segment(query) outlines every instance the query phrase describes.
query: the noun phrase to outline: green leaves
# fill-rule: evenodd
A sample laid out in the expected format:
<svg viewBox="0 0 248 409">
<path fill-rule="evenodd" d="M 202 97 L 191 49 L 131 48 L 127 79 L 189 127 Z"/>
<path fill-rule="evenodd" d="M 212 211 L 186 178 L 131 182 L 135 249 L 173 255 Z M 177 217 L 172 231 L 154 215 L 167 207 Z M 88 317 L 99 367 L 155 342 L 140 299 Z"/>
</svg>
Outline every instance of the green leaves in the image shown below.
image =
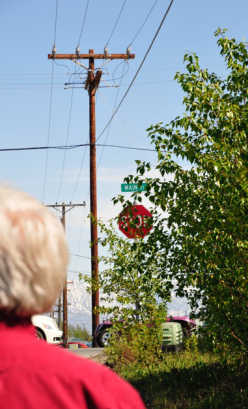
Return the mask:
<svg viewBox="0 0 248 409">
<path fill-rule="evenodd" d="M 218 38 L 217 44 L 228 68 L 228 76 L 224 79 L 219 78 L 216 74 L 200 68 L 198 57 L 192 53 L 184 56 L 187 73 L 176 73 L 175 78 L 185 93 L 183 101 L 186 113 L 181 117 L 177 117 L 167 125 L 160 123 L 148 129 L 148 135 L 157 152 L 158 162 L 156 169 L 161 174 L 158 178 L 149 177 L 150 164 L 137 161 L 136 182 L 142 182 L 146 176 L 147 188 L 145 195 L 154 206 L 154 226 L 142 250 L 147 255 L 155 243 L 157 250 L 156 269 L 158 276 L 166 282 L 167 292 L 172 279 L 178 283 L 175 290 L 179 296 L 188 296 L 192 310 L 197 310 L 199 318 L 207 324 L 214 339 L 218 339 L 218 345 L 233 348 L 248 348 L 248 296 L 246 279 L 248 275 L 248 106 L 248 55 L 246 43 L 226 38 L 226 30 L 218 29 L 215 34 Z M 143 198 L 139 194 L 138 201 Z"/>
<path fill-rule="evenodd" d="M 100 289 L 101 297 L 99 312 L 111 316 L 115 319 L 135 320 L 137 315 L 139 315 L 139 319 L 144 320 L 150 319 L 151 309 L 152 304 L 156 309 L 158 294 L 161 299 L 168 301 L 170 297 L 171 283 L 162 282 L 159 273 L 160 260 L 163 255 L 156 243 L 150 243 L 147 249 L 146 242 L 142 239 L 138 239 L 131 241 L 120 237 L 116 229 L 116 220 L 111 220 L 108 227 L 100 220 L 97 221 L 100 231 L 99 246 L 107 247 L 107 255 L 99 257 L 100 268 L 99 275 L 99 283 L 90 277 L 84 277 L 84 279 L 89 285 L 90 292 Z M 149 234 L 147 239 L 149 241 Z"/>
</svg>

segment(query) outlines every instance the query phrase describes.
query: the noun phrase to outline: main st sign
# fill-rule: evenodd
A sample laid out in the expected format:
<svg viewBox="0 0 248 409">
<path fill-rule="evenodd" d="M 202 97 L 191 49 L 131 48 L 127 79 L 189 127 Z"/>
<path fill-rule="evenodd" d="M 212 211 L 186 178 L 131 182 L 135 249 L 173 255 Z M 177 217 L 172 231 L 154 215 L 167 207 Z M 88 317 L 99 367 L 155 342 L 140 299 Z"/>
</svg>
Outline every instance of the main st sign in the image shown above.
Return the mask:
<svg viewBox="0 0 248 409">
<path fill-rule="evenodd" d="M 153 216 L 143 205 L 132 205 L 134 206 L 129 206 L 124 209 L 119 215 L 119 223 L 118 221 L 119 228 L 122 232 L 124 234 L 130 239 L 142 238 L 153 228 L 149 224 L 148 220 Z"/>
</svg>

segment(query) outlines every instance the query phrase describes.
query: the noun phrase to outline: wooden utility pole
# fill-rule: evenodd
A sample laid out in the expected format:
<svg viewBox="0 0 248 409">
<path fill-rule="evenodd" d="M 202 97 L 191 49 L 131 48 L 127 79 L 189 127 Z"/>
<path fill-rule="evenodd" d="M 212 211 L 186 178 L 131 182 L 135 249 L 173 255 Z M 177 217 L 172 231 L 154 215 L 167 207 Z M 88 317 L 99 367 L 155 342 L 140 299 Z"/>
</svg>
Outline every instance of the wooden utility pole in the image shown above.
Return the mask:
<svg viewBox="0 0 248 409">
<path fill-rule="evenodd" d="M 61 294 L 58 299 L 58 305 L 57 303 L 58 309 L 58 326 L 60 330 L 61 328 Z"/>
<path fill-rule="evenodd" d="M 102 71 L 98 71 L 98 77 L 95 75 L 94 58 L 90 56 L 89 61 L 89 68 L 88 75 L 85 86 L 89 93 L 89 115 L 90 137 L 90 210 L 93 217 L 97 219 L 97 174 L 96 151 L 96 147 L 95 143 L 96 139 L 95 102 L 96 87 L 98 87 L 102 73 Z M 98 231 L 96 223 L 91 223 L 91 241 L 93 244 L 91 248 L 91 270 L 92 278 L 98 283 L 99 279 L 98 274 L 98 246 L 97 242 L 98 238 Z M 94 309 L 99 306 L 99 289 L 92 293 L 92 336 L 99 324 L 99 314 L 94 313 Z M 89 54 L 93 54 L 94 50 L 89 50 Z M 93 342 L 95 343 L 94 337 Z"/>
<path fill-rule="evenodd" d="M 63 294 L 63 347 L 67 349 L 68 331 L 68 313 L 67 292 L 67 275 L 66 277 L 62 292 Z M 48 205 L 45 207 L 51 207 L 55 209 L 60 211 L 61 210 L 57 209 L 62 207 L 62 211 L 61 222 L 65 230 L 66 226 L 65 221 L 65 214 L 69 211 L 73 209 L 75 207 L 81 206 L 85 206 L 86 204 L 85 203 L 81 204 L 65 204 L 63 201 L 62 205 L 54 204 L 56 205 Z M 65 207 L 69 207 L 68 211 Z M 62 302 L 60 301 L 59 301 L 60 304 Z M 59 308 L 61 308 L 60 305 Z M 60 299 L 61 300 L 61 296 Z"/>
<path fill-rule="evenodd" d="M 66 276 L 63 288 L 63 347 L 66 348 L 67 346 L 67 342 L 68 336 L 67 332 L 68 326 L 68 314 L 67 295 L 67 274 Z M 62 211 L 61 222 L 65 231 L 66 228 L 65 221 L 65 204 L 63 201 L 62 206 Z"/>
<path fill-rule="evenodd" d="M 85 84 L 85 90 L 88 90 L 89 96 L 89 116 L 90 138 L 90 211 L 94 219 L 97 219 L 97 175 L 96 152 L 96 131 L 95 108 L 95 94 L 101 80 L 102 72 L 100 69 L 95 72 L 95 59 L 107 60 L 122 59 L 127 60 L 136 58 L 135 55 L 130 53 L 124 54 L 110 54 L 106 53 L 102 54 L 94 54 L 94 50 L 90 49 L 88 54 L 82 54 L 78 53 L 74 54 L 58 54 L 54 53 L 48 55 L 48 59 L 68 59 L 86 68 L 77 61 L 86 59 L 89 60 L 89 65 L 87 78 Z M 91 248 L 91 275 L 97 284 L 99 280 L 98 271 L 98 232 L 97 225 L 91 220 L 91 241 L 93 244 Z M 92 294 L 92 334 L 93 336 L 99 323 L 99 314 L 95 312 L 95 308 L 99 307 L 99 292 L 98 290 Z M 93 343 L 93 347 L 97 345 Z"/>
</svg>

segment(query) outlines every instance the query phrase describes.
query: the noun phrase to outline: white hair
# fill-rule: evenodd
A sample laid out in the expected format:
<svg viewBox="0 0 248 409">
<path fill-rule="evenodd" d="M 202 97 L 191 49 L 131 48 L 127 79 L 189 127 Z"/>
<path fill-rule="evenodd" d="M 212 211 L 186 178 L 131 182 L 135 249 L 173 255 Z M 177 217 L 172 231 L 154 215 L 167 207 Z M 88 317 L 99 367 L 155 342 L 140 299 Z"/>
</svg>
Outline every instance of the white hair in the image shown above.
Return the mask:
<svg viewBox="0 0 248 409">
<path fill-rule="evenodd" d="M 38 201 L 27 194 L 16 189 L 0 185 L 0 309 L 17 316 L 27 316 L 48 311 L 51 309 L 65 281 L 68 261 L 68 251 L 65 236 L 62 225 L 50 211 Z"/>
</svg>

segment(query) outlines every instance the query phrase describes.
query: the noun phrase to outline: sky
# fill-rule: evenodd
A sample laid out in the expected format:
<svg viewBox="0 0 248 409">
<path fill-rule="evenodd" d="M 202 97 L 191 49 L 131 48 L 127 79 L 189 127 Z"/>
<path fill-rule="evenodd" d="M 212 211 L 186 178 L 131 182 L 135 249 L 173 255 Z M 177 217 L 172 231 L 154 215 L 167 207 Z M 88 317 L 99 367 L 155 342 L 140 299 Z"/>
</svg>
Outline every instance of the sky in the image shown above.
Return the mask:
<svg viewBox="0 0 248 409">
<path fill-rule="evenodd" d="M 104 48 L 108 44 L 109 53 L 124 53 L 131 42 L 131 52 L 135 54 L 135 59 L 128 62 L 113 61 L 105 65 L 96 103 L 96 137 L 100 135 L 111 117 L 115 101 L 120 102 L 139 67 L 169 5 L 169 0 L 157 0 L 153 9 L 143 28 L 139 31 L 156 0 L 45 0 L 41 1 L 21 0 L 0 0 L 0 15 L 1 60 L 0 69 L 0 108 L 1 149 L 74 145 L 87 143 L 89 132 L 89 99 L 83 83 L 87 71 L 70 61 L 52 61 L 47 58 L 55 42 L 58 53 L 74 53 L 78 43 L 82 53 L 88 53 L 88 49 L 94 49 L 96 53 L 102 53 Z M 241 40 L 248 37 L 248 0 L 174 0 L 170 11 L 135 81 L 106 132 L 99 138 L 98 143 L 141 149 L 136 150 L 107 147 L 97 147 L 98 173 L 98 215 L 105 221 L 118 215 L 121 207 L 113 206 L 111 199 L 121 193 L 121 185 L 124 177 L 135 172 L 135 159 L 147 161 L 156 166 L 156 153 L 140 150 L 145 148 L 152 149 L 145 129 L 159 122 L 167 123 L 184 112 L 182 104 L 183 94 L 178 84 L 173 79 L 176 71 L 184 72 L 183 58 L 185 53 L 194 52 L 199 56 L 200 65 L 222 76 L 226 75 L 224 62 L 219 54 L 214 33 L 218 27 L 229 29 L 228 36 Z M 87 147 L 68 150 L 39 150 L 0 152 L 0 179 L 20 188 L 35 196 L 46 205 L 66 203 L 86 203 L 86 207 L 77 207 L 66 213 L 66 231 L 71 256 L 68 274 L 69 279 L 77 279 L 79 272 L 90 273 L 90 228 L 87 216 L 90 212 L 89 193 L 89 151 Z M 70 80 L 78 83 L 74 86 L 64 87 Z M 96 61 L 96 67 L 101 65 L 104 61 Z"/>
</svg>

